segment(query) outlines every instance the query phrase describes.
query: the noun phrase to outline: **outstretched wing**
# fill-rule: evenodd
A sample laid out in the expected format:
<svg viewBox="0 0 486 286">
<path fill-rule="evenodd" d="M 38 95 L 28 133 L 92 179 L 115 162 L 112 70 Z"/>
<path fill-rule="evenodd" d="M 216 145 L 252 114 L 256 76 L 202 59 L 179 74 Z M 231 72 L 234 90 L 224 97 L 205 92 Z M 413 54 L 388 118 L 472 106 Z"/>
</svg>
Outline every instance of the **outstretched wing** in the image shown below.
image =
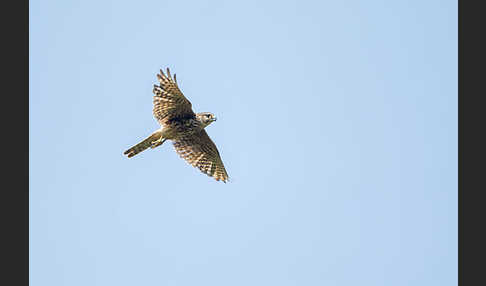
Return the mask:
<svg viewBox="0 0 486 286">
<path fill-rule="evenodd" d="M 158 120 L 161 125 L 168 125 L 169 121 L 187 118 L 195 118 L 195 113 L 193 112 L 191 102 L 183 95 L 178 86 L 176 80 L 176 74 L 173 79 L 168 68 L 166 76 L 161 69 L 159 74 L 156 75 L 160 83 L 159 85 L 154 85 L 153 91 L 154 95 L 153 101 L 154 105 L 153 111 L 154 117 Z"/>
<path fill-rule="evenodd" d="M 226 183 L 228 176 L 216 146 L 204 129 L 201 132 L 181 138 L 173 142 L 176 151 L 180 157 L 184 159 L 190 164 L 209 176 L 214 178 L 218 181 L 221 180 Z"/>
</svg>

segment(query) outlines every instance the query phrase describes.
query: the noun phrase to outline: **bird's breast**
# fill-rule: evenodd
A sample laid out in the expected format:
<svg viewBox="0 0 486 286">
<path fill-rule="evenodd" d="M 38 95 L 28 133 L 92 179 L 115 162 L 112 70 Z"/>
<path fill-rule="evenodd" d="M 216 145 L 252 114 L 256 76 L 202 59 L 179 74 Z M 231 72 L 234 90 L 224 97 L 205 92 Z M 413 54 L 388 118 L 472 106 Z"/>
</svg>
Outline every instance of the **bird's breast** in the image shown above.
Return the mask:
<svg viewBox="0 0 486 286">
<path fill-rule="evenodd" d="M 198 120 L 192 119 L 181 120 L 173 121 L 169 124 L 164 127 L 164 137 L 168 139 L 175 139 L 196 133 L 202 131 L 202 124 Z"/>
</svg>

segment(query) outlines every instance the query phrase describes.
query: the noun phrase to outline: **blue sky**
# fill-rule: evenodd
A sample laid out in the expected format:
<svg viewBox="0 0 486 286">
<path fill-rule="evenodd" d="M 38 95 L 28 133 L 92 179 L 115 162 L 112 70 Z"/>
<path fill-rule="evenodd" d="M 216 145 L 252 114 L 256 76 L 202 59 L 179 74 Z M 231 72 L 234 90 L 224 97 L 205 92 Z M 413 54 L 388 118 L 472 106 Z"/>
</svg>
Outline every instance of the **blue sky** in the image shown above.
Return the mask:
<svg viewBox="0 0 486 286">
<path fill-rule="evenodd" d="M 32 286 L 89 285 L 384 285 L 457 285 L 457 1 L 48 1 L 30 0 L 29 86 L 30 90 L 30 281 Z M 226 184 L 213 180 L 179 158 L 170 143 L 128 159 L 121 153 L 159 127 L 152 115 L 152 87 L 159 69 L 167 67 L 177 74 L 180 87 L 197 112 L 212 111 L 219 119 L 206 129 L 219 150 L 232 181 Z"/>
</svg>

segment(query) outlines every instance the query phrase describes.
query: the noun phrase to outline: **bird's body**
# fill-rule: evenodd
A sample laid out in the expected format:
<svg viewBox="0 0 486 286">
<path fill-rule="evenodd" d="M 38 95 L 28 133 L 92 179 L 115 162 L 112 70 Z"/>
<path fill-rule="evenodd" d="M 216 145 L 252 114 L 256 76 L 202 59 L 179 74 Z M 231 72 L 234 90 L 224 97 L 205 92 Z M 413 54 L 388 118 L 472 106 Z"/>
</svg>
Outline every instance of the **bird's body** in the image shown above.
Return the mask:
<svg viewBox="0 0 486 286">
<path fill-rule="evenodd" d="M 196 133 L 201 132 L 204 128 L 203 124 L 195 118 L 189 118 L 187 119 L 182 119 L 171 121 L 167 126 L 160 129 L 162 133 L 162 137 L 172 140 L 176 140 L 182 138 L 186 136 L 191 136 Z"/>
<path fill-rule="evenodd" d="M 141 142 L 124 152 L 128 157 L 132 157 L 150 147 L 155 148 L 161 145 L 167 140 L 172 140 L 177 153 L 190 164 L 198 168 L 204 173 L 218 180 L 225 182 L 228 180 L 228 176 L 218 151 L 215 145 L 206 133 L 205 128 L 217 119 L 213 114 L 208 112 L 199 113 L 195 114 L 192 110 L 192 106 L 179 89 L 175 80 L 176 76 L 172 79 L 169 69 L 167 69 L 167 76 L 161 71 L 157 76 L 161 85 L 154 85 L 154 108 L 153 112 L 155 117 L 161 125 L 161 128 L 152 133 L 151 135 Z"/>
</svg>

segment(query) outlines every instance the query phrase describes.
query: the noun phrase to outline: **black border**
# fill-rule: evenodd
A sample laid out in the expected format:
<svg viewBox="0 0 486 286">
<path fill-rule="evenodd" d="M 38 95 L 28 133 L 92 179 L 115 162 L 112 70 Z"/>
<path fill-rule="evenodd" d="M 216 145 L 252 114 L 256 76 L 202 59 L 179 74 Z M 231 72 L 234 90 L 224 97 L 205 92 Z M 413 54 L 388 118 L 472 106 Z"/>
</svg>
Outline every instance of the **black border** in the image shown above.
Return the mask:
<svg viewBox="0 0 486 286">
<path fill-rule="evenodd" d="M 0 284 L 5 285 L 29 285 L 29 243 L 28 239 L 29 231 L 28 219 L 29 215 L 29 117 L 29 107 L 28 103 L 29 93 L 29 75 L 28 71 L 29 49 L 29 19 L 28 0 L 22 1 L 10 1 L 4 2 L 0 10 L 3 14 L 0 18 L 1 35 L 2 63 L 0 70 L 2 71 L 1 107 L 0 117 L 2 129 L 0 135 L 2 146 L 2 164 L 4 168 L 2 174 L 0 215 L 2 219 L 2 228 L 0 232 L 2 240 L 2 250 L 1 260 L 3 265 L 1 269 Z"/>
<path fill-rule="evenodd" d="M 484 39 L 484 10 L 478 3 L 477 7 L 470 4 L 479 2 L 458 1 L 458 85 L 459 89 L 458 102 L 458 180 L 458 258 L 458 274 L 459 285 L 486 285 L 484 275 L 484 249 L 483 245 L 485 241 L 484 228 L 485 223 L 481 216 L 484 206 L 484 202 L 480 197 L 486 190 L 483 180 L 479 181 L 484 175 L 484 159 L 480 151 L 485 148 L 484 131 L 484 124 L 481 119 L 485 112 L 482 100 L 486 95 L 484 88 L 484 55 L 485 50 Z"/>
</svg>

